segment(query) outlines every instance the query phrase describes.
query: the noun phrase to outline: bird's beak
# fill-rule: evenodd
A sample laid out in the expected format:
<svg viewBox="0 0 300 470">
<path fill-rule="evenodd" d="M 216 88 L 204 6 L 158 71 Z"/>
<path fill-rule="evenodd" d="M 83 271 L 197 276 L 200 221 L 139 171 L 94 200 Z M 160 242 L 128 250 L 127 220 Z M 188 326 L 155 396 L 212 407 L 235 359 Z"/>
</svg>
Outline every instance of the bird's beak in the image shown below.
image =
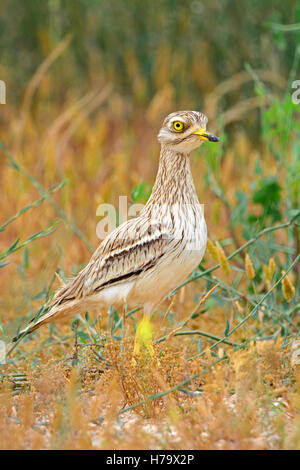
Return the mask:
<svg viewBox="0 0 300 470">
<path fill-rule="evenodd" d="M 202 128 L 193 133 L 193 135 L 197 135 L 200 140 L 204 140 L 212 142 L 218 142 L 219 140 L 219 138 L 213 134 L 206 131 L 206 130 Z"/>
</svg>

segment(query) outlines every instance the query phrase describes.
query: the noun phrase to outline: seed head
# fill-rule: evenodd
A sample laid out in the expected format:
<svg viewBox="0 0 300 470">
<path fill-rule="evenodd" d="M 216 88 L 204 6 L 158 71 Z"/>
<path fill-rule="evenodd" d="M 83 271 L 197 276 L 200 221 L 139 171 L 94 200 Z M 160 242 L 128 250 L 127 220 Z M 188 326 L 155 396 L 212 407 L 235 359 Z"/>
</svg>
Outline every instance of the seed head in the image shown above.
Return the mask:
<svg viewBox="0 0 300 470">
<path fill-rule="evenodd" d="M 209 238 L 207 241 L 207 249 L 209 253 L 214 260 L 218 260 L 218 253 L 216 248 L 212 241 Z"/>
<path fill-rule="evenodd" d="M 268 265 L 269 270 L 269 274 L 271 280 L 272 279 L 275 269 L 275 261 L 273 257 L 271 257 L 269 261 L 269 267 Z"/>
<path fill-rule="evenodd" d="M 216 242 L 216 245 L 218 257 L 219 262 L 221 266 L 221 267 L 225 273 L 226 274 L 228 275 L 230 271 L 230 267 L 227 259 L 223 249 L 220 245 L 219 242 Z"/>
<path fill-rule="evenodd" d="M 247 252 L 245 259 L 245 267 L 246 273 L 249 279 L 253 279 L 255 276 L 255 272 L 254 267 L 252 261 L 250 257 Z"/>
<path fill-rule="evenodd" d="M 288 275 L 286 275 L 282 280 L 282 287 L 283 295 L 287 302 L 290 302 L 294 296 L 295 292 L 295 289 Z M 282 272 L 283 276 L 285 273 L 284 269 Z"/>
</svg>

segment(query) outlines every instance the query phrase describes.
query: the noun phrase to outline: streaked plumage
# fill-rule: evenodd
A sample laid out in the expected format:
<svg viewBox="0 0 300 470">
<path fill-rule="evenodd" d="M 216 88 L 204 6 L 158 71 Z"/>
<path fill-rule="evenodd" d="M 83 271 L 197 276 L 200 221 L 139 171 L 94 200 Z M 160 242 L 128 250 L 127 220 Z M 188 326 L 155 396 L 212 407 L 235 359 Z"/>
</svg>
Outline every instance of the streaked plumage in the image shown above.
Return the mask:
<svg viewBox="0 0 300 470">
<path fill-rule="evenodd" d="M 43 324 L 60 318 L 65 315 L 92 310 L 102 312 L 110 305 L 117 307 L 126 302 L 130 308 L 143 306 L 145 315 L 150 315 L 163 299 L 180 283 L 186 278 L 202 259 L 206 245 L 206 227 L 203 210 L 198 200 L 190 168 L 190 153 L 200 145 L 203 140 L 218 140 L 214 135 L 205 132 L 207 119 L 202 113 L 191 111 L 184 111 L 170 114 L 165 120 L 158 136 L 161 146 L 159 167 L 153 191 L 146 205 L 137 217 L 124 223 L 107 236 L 95 252 L 86 267 L 56 293 L 47 311 L 25 328 L 20 334 L 29 333 Z M 183 129 L 176 132 L 176 126 Z"/>
</svg>

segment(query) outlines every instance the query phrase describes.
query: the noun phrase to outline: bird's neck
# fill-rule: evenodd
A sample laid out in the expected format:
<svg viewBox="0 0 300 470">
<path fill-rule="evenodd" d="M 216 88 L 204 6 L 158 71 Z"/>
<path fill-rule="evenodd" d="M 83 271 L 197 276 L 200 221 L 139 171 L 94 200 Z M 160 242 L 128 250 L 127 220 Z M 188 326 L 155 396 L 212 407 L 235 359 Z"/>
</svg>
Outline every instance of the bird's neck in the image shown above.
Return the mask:
<svg viewBox="0 0 300 470">
<path fill-rule="evenodd" d="M 190 167 L 190 158 L 189 154 L 174 151 L 168 146 L 162 145 L 161 149 L 158 172 L 151 196 L 148 203 L 152 204 L 158 201 L 161 203 L 170 203 L 182 200 L 191 202 L 198 201 L 192 175 Z"/>
</svg>

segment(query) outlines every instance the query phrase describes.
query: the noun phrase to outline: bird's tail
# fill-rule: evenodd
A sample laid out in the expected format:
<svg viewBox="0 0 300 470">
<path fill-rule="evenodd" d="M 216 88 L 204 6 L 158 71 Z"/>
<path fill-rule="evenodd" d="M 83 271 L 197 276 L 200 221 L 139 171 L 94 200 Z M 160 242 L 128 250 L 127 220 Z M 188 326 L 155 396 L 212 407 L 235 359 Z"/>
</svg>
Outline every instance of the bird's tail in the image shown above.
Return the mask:
<svg viewBox="0 0 300 470">
<path fill-rule="evenodd" d="M 61 319 L 68 315 L 73 314 L 80 312 L 82 307 L 82 303 L 81 299 L 76 299 L 72 294 L 72 283 L 69 283 L 61 288 L 55 295 L 53 299 L 48 307 L 42 307 L 34 319 L 22 330 L 11 340 L 15 342 L 21 337 L 23 337 L 30 333 L 44 324 L 54 321 L 57 318 Z"/>
<path fill-rule="evenodd" d="M 25 336 L 41 326 L 47 323 L 54 321 L 55 318 L 59 316 L 59 319 L 61 319 L 67 315 L 76 313 L 75 305 L 73 305 L 79 301 L 71 301 L 58 306 L 54 306 L 49 308 L 41 314 L 41 316 L 34 319 L 23 329 L 12 339 L 13 342 L 17 341 L 21 337 Z"/>
</svg>

